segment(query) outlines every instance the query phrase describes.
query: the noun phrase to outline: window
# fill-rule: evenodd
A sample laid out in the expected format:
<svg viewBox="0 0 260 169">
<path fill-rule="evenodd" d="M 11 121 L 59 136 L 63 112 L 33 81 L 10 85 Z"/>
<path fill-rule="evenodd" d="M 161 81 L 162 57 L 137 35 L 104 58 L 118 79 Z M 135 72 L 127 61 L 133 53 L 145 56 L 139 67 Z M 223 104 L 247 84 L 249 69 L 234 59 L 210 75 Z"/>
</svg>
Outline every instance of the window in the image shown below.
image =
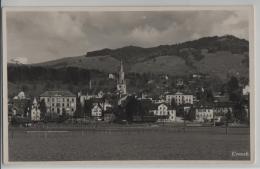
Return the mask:
<svg viewBox="0 0 260 169">
<path fill-rule="evenodd" d="M 53 108 L 54 107 L 54 103 L 52 103 Z"/>
<path fill-rule="evenodd" d="M 73 107 L 72 109 L 72 113 L 74 111 Z"/>
<path fill-rule="evenodd" d="M 66 106 L 64 105 L 66 104 L 62 103 L 62 107 Z"/>
<path fill-rule="evenodd" d="M 65 98 L 63 98 L 63 102 L 65 102 Z"/>
<path fill-rule="evenodd" d="M 67 102 L 69 102 L 69 98 L 67 98 Z"/>
<path fill-rule="evenodd" d="M 52 98 L 52 102 L 54 102 L 54 98 Z"/>
<path fill-rule="evenodd" d="M 74 98 L 72 98 L 72 102 L 74 102 Z"/>
<path fill-rule="evenodd" d="M 67 103 L 67 107 L 69 107 L 69 103 Z"/>
</svg>

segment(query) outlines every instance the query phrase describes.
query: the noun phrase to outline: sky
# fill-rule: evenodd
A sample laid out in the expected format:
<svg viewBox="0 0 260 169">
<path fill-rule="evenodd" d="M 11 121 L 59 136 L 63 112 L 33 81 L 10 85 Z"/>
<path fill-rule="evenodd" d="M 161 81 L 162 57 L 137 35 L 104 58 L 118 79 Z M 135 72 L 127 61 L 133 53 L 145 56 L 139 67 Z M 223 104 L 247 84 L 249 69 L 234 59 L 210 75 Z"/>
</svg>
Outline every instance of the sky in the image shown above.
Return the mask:
<svg viewBox="0 0 260 169">
<path fill-rule="evenodd" d="M 248 40 L 249 36 L 249 30 L 248 15 L 247 11 L 207 11 L 164 11 L 114 12 L 101 12 L 97 11 L 87 12 L 64 12 L 49 11 L 35 12 L 31 11 L 23 12 L 16 11 L 8 12 L 6 20 L 7 26 L 7 50 L 8 60 L 17 59 L 27 63 L 36 63 L 59 59 L 64 57 L 81 56 L 88 52 L 105 48 L 111 48 L 113 49 L 131 45 L 143 47 L 151 47 L 161 45 L 180 43 L 185 41 L 192 40 L 207 36 L 220 36 L 230 34 Z"/>
</svg>

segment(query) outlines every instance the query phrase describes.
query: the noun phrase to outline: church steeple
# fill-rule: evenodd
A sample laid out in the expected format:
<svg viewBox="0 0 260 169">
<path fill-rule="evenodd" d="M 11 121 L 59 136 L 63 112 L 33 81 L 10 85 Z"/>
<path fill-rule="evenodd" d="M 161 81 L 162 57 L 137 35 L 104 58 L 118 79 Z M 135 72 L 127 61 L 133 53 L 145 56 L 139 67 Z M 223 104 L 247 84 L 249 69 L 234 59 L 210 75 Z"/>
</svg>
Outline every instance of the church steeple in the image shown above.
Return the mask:
<svg viewBox="0 0 260 169">
<path fill-rule="evenodd" d="M 124 72 L 123 63 L 121 59 L 120 63 L 120 67 L 119 76 L 118 80 L 117 89 L 120 94 L 126 94 L 126 85 L 125 81 Z"/>
<path fill-rule="evenodd" d="M 124 79 L 124 72 L 122 59 L 120 65 L 119 79 L 119 84 L 123 84 L 125 80 Z"/>
</svg>

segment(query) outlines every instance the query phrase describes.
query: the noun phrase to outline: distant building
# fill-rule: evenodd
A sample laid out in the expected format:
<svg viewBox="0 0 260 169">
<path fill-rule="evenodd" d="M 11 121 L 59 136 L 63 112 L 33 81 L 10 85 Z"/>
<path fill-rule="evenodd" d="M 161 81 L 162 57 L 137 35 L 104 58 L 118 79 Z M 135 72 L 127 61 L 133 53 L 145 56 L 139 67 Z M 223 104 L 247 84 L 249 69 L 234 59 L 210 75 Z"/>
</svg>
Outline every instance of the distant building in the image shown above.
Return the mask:
<svg viewBox="0 0 260 169">
<path fill-rule="evenodd" d="M 191 94 L 184 94 L 180 92 L 178 92 L 174 94 L 167 94 L 166 97 L 166 101 L 169 105 L 170 103 L 171 105 L 173 98 L 174 100 L 177 105 L 188 104 L 193 104 L 194 96 Z"/>
<path fill-rule="evenodd" d="M 109 102 L 108 104 L 108 101 L 101 98 L 94 98 L 90 99 L 90 100 L 92 104 L 91 115 L 93 117 L 97 117 L 95 118 L 101 119 L 101 118 L 106 111 L 106 114 L 109 114 L 110 109 L 111 111 L 112 106 Z"/>
<path fill-rule="evenodd" d="M 215 95 L 214 98 L 214 102 L 217 103 L 226 103 L 230 101 L 229 98 L 229 96 L 227 95 Z"/>
<path fill-rule="evenodd" d="M 203 76 L 200 74 L 192 74 L 192 78 L 199 79 Z"/>
<path fill-rule="evenodd" d="M 174 122 L 176 117 L 176 110 L 172 109 L 169 108 L 171 107 L 163 103 L 159 104 L 153 104 L 152 109 L 149 111 L 151 112 L 156 116 L 159 122 L 163 122 L 161 121 L 168 122 Z"/>
<path fill-rule="evenodd" d="M 72 116 L 76 110 L 76 95 L 74 94 L 69 91 L 47 91 L 40 95 L 40 100 L 44 100 L 46 105 L 47 111 L 47 113 L 55 113 L 61 115 L 64 113 L 65 113 Z"/>
<path fill-rule="evenodd" d="M 242 95 L 249 95 L 250 91 L 250 89 L 249 85 L 246 85 L 243 89 L 242 93 L 244 94 Z"/>
<path fill-rule="evenodd" d="M 201 105 L 196 107 L 195 108 L 195 115 L 196 121 L 203 122 L 212 121 L 214 117 L 213 110 L 214 109 L 210 106 L 205 106 Z"/>
<path fill-rule="evenodd" d="M 115 75 L 110 73 L 108 77 L 110 79 L 115 79 Z"/>
<path fill-rule="evenodd" d="M 31 109 L 31 120 L 34 121 L 40 121 L 40 118 L 41 112 L 39 108 L 39 106 L 37 102 L 36 98 L 34 98 L 33 103 Z"/>
<path fill-rule="evenodd" d="M 93 117 L 100 118 L 101 120 L 102 114 L 102 110 L 103 112 L 102 107 L 99 103 L 94 103 L 93 108 L 91 110 L 91 116 Z"/>
<path fill-rule="evenodd" d="M 183 80 L 182 79 L 178 79 L 176 82 L 176 86 L 178 87 L 182 87 L 184 84 Z"/>
<path fill-rule="evenodd" d="M 104 92 L 103 91 L 99 91 L 96 98 L 103 98 L 104 94 Z"/>
<path fill-rule="evenodd" d="M 17 95 L 17 99 L 21 99 L 19 100 L 23 99 L 26 99 L 25 93 L 22 91 L 18 93 L 20 94 Z"/>
<path fill-rule="evenodd" d="M 227 112 L 233 113 L 233 105 L 230 104 L 232 103 L 225 102 L 227 103 L 221 102 L 223 103 L 220 103 L 216 102 L 218 103 L 214 103 L 213 107 L 213 111 L 215 116 L 225 116 Z"/>
<path fill-rule="evenodd" d="M 119 94 L 124 95 L 126 94 L 126 83 L 125 79 L 124 74 L 123 64 L 121 60 L 121 62 L 119 76 L 117 86 L 117 90 Z"/>
</svg>

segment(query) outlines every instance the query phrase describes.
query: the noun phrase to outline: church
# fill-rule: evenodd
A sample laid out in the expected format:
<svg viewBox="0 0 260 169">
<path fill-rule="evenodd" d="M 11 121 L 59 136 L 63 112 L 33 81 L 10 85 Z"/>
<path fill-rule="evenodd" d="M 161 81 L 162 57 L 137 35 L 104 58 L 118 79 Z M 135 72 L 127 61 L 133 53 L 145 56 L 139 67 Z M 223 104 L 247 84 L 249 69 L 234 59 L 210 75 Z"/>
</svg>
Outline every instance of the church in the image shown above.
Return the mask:
<svg viewBox="0 0 260 169">
<path fill-rule="evenodd" d="M 127 93 L 126 90 L 126 83 L 124 75 L 123 63 L 121 59 L 120 68 L 120 69 L 117 85 L 117 90 L 118 94 L 123 95 L 125 95 Z"/>
</svg>

